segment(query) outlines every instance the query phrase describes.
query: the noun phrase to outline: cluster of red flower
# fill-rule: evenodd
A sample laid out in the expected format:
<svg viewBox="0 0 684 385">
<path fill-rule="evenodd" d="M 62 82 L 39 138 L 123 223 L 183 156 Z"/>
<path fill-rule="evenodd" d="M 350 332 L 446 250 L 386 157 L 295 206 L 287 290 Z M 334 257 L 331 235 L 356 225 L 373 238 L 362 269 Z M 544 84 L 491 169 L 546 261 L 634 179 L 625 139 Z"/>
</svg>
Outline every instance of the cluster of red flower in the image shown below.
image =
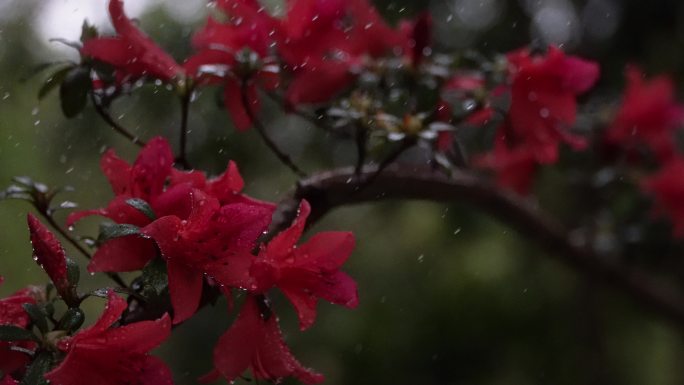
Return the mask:
<svg viewBox="0 0 684 385">
<path fill-rule="evenodd" d="M 216 287 L 232 302 L 233 288 L 248 292 L 237 320 L 219 341 L 214 351 L 215 370 L 203 379 L 209 381 L 221 376 L 232 381 L 250 367 L 256 378 L 274 380 L 293 375 L 308 383 L 319 383 L 323 377 L 301 366 L 291 354 L 283 340 L 274 311 L 269 307 L 263 294 L 275 287 L 279 288 L 296 308 L 303 331 L 314 323 L 318 298 L 352 308 L 358 303 L 355 281 L 339 270 L 354 248 L 354 236 L 347 232 L 322 232 L 298 246 L 310 210 L 307 201 L 302 201 L 297 218 L 291 226 L 260 247 L 256 256 L 252 251 L 271 220 L 275 205 L 251 199 L 240 193 L 243 182 L 235 164 L 231 162 L 226 172 L 217 178 L 207 179 L 204 173 L 196 171 L 185 172 L 173 169 L 171 152 L 165 139 L 157 138 L 149 142 L 131 166 L 111 151 L 104 154 L 101 165 L 116 195 L 106 208 L 73 213 L 68 219 L 69 224 L 91 214 L 104 215 L 119 224 L 125 224 L 130 233 L 103 241 L 87 268 L 92 272 L 119 272 L 140 270 L 159 254 L 166 263 L 174 324 L 192 317 L 198 308 L 205 285 Z M 146 354 L 169 335 L 172 323 L 167 315 L 156 321 L 142 321 L 110 329 L 126 308 L 126 302 L 110 290 L 108 307 L 95 325 L 70 337 L 65 335 L 55 341 L 55 347 L 67 354 L 63 362 L 44 376 L 55 384 L 108 383 L 171 384 L 170 373 L 162 362 Z M 67 258 L 57 238 L 33 216 L 29 215 L 29 226 L 36 260 L 46 271 L 62 298 L 72 298 L 74 288 L 67 276 Z M 1 323 L 25 328 L 30 323 L 21 305 L 37 301 L 28 289 L 0 302 Z M 3 342 L 3 372 L 11 373 L 25 364 L 25 355 L 15 352 L 12 344 Z"/>
</svg>

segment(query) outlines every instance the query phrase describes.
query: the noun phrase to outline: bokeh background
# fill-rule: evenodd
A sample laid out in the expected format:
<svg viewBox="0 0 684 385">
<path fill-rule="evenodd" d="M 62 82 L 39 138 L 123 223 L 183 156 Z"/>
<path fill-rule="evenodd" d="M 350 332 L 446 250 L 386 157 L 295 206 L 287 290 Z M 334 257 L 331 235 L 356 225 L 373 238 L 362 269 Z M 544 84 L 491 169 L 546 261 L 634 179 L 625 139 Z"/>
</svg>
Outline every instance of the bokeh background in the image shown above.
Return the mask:
<svg viewBox="0 0 684 385">
<path fill-rule="evenodd" d="M 585 384 L 672 385 L 684 383 L 684 340 L 676 328 L 632 303 L 629 299 L 560 265 L 514 231 L 466 205 L 422 202 L 388 202 L 335 210 L 312 230 L 347 229 L 355 232 L 359 246 L 345 268 L 359 283 L 361 306 L 351 311 L 322 303 L 317 324 L 304 334 L 298 331 L 293 311 L 277 296 L 276 303 L 289 342 L 302 362 L 327 374 L 327 384 L 435 384 Z M 117 136 L 89 109 L 70 121 L 61 116 L 56 93 L 39 102 L 36 96 L 45 73 L 25 80 L 35 66 L 46 61 L 76 59 L 75 51 L 49 38 L 77 39 L 84 18 L 109 31 L 105 0 L 0 0 L 0 186 L 8 186 L 13 175 L 29 175 L 49 185 L 73 185 L 77 191 L 64 196 L 86 208 L 102 206 L 112 195 L 98 168 L 99 155 L 110 146 L 132 161 L 137 149 Z M 684 3 L 676 0 L 519 0 L 470 0 L 400 1 L 381 0 L 375 4 L 393 22 L 429 7 L 435 17 L 437 50 L 475 49 L 486 55 L 509 51 L 531 42 L 561 44 L 566 50 L 601 62 L 603 76 L 596 93 L 610 96 L 621 85 L 624 63 L 638 63 L 649 73 L 669 72 L 681 86 L 684 76 Z M 254 131 L 236 134 L 224 112 L 216 107 L 216 91 L 206 90 L 193 105 L 190 120 L 190 160 L 196 165 L 218 174 L 231 158 L 239 163 L 250 194 L 262 199 L 279 200 L 296 180 L 266 149 Z M 210 369 L 211 348 L 232 317 L 221 302 L 180 327 L 158 352 L 172 365 L 178 384 L 195 384 L 195 378 Z M 205 0 L 128 0 L 127 13 L 140 19 L 141 27 L 178 59 L 190 53 L 189 36 L 206 16 Z M 271 105 L 261 115 L 275 139 L 309 169 L 322 169 L 354 162 L 352 144 L 328 138 L 301 120 L 285 116 Z M 33 263 L 25 221 L 28 204 L 17 201 L 0 201 L 0 274 L 7 279 L 0 292 L 3 296 L 28 284 L 45 282 L 45 274 Z M 116 118 L 142 136 L 167 135 L 175 146 L 180 115 L 176 99 L 162 87 L 146 87 L 114 104 Z M 540 190 L 539 201 L 570 223 L 581 220 L 572 216 L 583 203 L 568 186 L 562 167 L 546 176 L 550 186 Z M 668 244 L 657 243 L 636 253 L 647 264 L 681 266 L 679 249 Z M 79 234 L 96 235 L 97 220 L 88 220 L 76 228 Z M 109 283 L 99 276 L 83 276 L 86 287 L 97 288 Z M 94 298 L 86 304 L 94 316 L 103 303 Z"/>
</svg>

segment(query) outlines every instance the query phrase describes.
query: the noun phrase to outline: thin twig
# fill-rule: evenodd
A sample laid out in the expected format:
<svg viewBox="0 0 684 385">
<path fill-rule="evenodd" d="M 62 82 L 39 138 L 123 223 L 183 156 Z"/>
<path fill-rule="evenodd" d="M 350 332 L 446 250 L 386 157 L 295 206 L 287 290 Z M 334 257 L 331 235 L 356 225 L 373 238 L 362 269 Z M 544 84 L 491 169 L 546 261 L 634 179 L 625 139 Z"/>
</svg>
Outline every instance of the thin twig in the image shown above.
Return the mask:
<svg viewBox="0 0 684 385">
<path fill-rule="evenodd" d="M 114 119 L 110 114 L 107 108 L 99 101 L 98 97 L 91 93 L 91 100 L 95 108 L 95 110 L 99 115 L 110 127 L 133 143 L 141 147 L 143 147 L 146 143 L 128 130 L 122 126 L 117 122 Z"/>
<path fill-rule="evenodd" d="M 184 95 L 180 98 L 181 108 L 180 140 L 180 146 L 179 155 L 176 160 L 176 162 L 186 169 L 190 168 L 186 153 L 187 141 L 187 136 L 188 132 L 187 128 L 189 115 L 189 109 L 190 99 L 192 91 L 188 91 L 186 95 Z"/>
<path fill-rule="evenodd" d="M 298 177 L 306 177 L 306 173 L 299 168 L 292 160 L 290 156 L 282 151 L 278 146 L 268 135 L 264 127 L 254 114 L 249 98 L 248 91 L 248 85 L 247 80 L 243 80 L 241 86 L 241 98 L 244 110 L 264 142 L 274 154 L 278 157 L 280 161 L 294 172 Z"/>
</svg>

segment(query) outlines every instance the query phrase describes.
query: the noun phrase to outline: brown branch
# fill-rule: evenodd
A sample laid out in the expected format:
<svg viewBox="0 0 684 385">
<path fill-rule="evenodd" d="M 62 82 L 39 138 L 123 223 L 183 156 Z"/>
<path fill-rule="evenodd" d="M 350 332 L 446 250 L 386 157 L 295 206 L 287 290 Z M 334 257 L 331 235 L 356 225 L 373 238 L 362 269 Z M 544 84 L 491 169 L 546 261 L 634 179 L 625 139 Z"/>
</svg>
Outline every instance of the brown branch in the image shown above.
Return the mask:
<svg viewBox="0 0 684 385">
<path fill-rule="evenodd" d="M 289 199 L 283 201 L 270 230 L 271 234 L 288 226 L 300 200 L 305 198 L 312 206 L 309 226 L 336 207 L 353 204 L 395 199 L 427 200 L 437 202 L 462 202 L 478 207 L 537 243 L 552 257 L 581 274 L 593 277 L 599 282 L 624 292 L 642 306 L 667 318 L 684 327 L 684 299 L 678 292 L 650 275 L 612 262 L 618 259 L 595 252 L 586 246 L 574 243 L 563 226 L 534 207 L 526 200 L 517 195 L 502 189 L 474 174 L 458 170 L 450 177 L 425 167 L 393 165 L 376 175 L 377 167 L 365 167 L 360 178 L 355 178 L 355 168 L 338 169 L 314 175 L 301 181 Z M 363 186 L 364 178 L 375 177 L 373 184 Z"/>
</svg>

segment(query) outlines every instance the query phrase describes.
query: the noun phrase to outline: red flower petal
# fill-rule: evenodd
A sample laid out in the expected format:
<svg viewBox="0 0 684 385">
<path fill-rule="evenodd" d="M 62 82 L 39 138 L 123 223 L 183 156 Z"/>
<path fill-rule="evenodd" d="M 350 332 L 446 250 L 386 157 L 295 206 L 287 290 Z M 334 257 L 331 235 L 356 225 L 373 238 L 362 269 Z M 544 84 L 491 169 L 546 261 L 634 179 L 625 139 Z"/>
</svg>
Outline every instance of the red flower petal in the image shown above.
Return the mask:
<svg viewBox="0 0 684 385">
<path fill-rule="evenodd" d="M 250 128 L 252 124 L 252 121 L 244 106 L 241 85 L 236 81 L 232 80 L 228 80 L 224 87 L 224 102 L 225 106 L 228 111 L 235 126 L 238 131 L 244 131 Z M 260 104 L 254 84 L 247 87 L 247 96 L 250 107 L 253 113 L 257 113 L 260 107 Z"/>
<path fill-rule="evenodd" d="M 167 260 L 168 275 L 170 296 L 174 311 L 174 324 L 180 323 L 191 317 L 198 309 L 202 293 L 203 277 L 203 273 L 185 264 L 171 260 Z"/>
<path fill-rule="evenodd" d="M 133 196 L 141 198 L 149 201 L 151 197 L 156 196 L 162 193 L 166 180 L 171 172 L 174 158 L 170 147 L 166 139 L 159 137 L 155 137 L 147 143 L 138 156 L 131 170 L 130 184 L 132 185 L 131 191 Z"/>
<path fill-rule="evenodd" d="M 260 313 L 255 297 L 248 297 L 238 317 L 230 328 L 219 340 L 214 350 L 214 364 L 216 368 L 228 381 L 232 381 L 246 370 L 251 367 L 255 378 L 277 381 L 289 376 L 297 377 L 301 381 L 307 384 L 315 384 L 323 381 L 323 376 L 304 367 L 295 359 L 284 341 L 275 314 L 269 314 L 265 320 Z"/>
<path fill-rule="evenodd" d="M 31 236 L 30 236 L 33 247 L 33 256 L 36 261 L 46 272 L 57 288 L 61 295 L 69 295 L 69 283 L 67 277 L 67 268 L 65 252 L 57 238 L 44 226 L 40 222 L 36 217 L 29 213 L 28 216 L 28 224 Z"/>
<path fill-rule="evenodd" d="M 131 194 L 129 185 L 130 181 L 131 166 L 125 161 L 117 156 L 113 149 L 108 149 L 103 155 L 100 162 L 100 166 L 104 174 L 107 178 L 115 195 Z"/>
<path fill-rule="evenodd" d="M 311 237 L 308 241 L 297 248 L 295 265 L 308 266 L 313 266 L 324 271 L 333 271 L 340 268 L 351 254 L 355 246 L 354 235 L 350 232 L 322 232 Z"/>
<path fill-rule="evenodd" d="M 117 32 L 128 44 L 134 56 L 130 58 L 131 62 L 135 58 L 145 65 L 147 70 L 154 76 L 164 80 L 169 80 L 178 75 L 183 73 L 182 68 L 165 52 L 148 37 L 139 30 L 126 16 L 124 12 L 122 0 L 110 0 L 109 7 L 109 11 L 114 27 Z"/>
<path fill-rule="evenodd" d="M 88 271 L 92 273 L 97 272 L 126 272 L 140 270 L 151 260 L 156 256 L 157 251 L 153 241 L 134 235 L 112 239 L 101 245 L 95 253 L 92 259 L 88 265 Z"/>
<path fill-rule="evenodd" d="M 276 260 L 288 256 L 301 236 L 306 224 L 306 220 L 310 214 L 311 208 L 309 204 L 306 200 L 302 200 L 299 207 L 297 216 L 290 227 L 280 233 L 271 240 L 265 248 L 265 253 L 268 257 Z"/>
</svg>

